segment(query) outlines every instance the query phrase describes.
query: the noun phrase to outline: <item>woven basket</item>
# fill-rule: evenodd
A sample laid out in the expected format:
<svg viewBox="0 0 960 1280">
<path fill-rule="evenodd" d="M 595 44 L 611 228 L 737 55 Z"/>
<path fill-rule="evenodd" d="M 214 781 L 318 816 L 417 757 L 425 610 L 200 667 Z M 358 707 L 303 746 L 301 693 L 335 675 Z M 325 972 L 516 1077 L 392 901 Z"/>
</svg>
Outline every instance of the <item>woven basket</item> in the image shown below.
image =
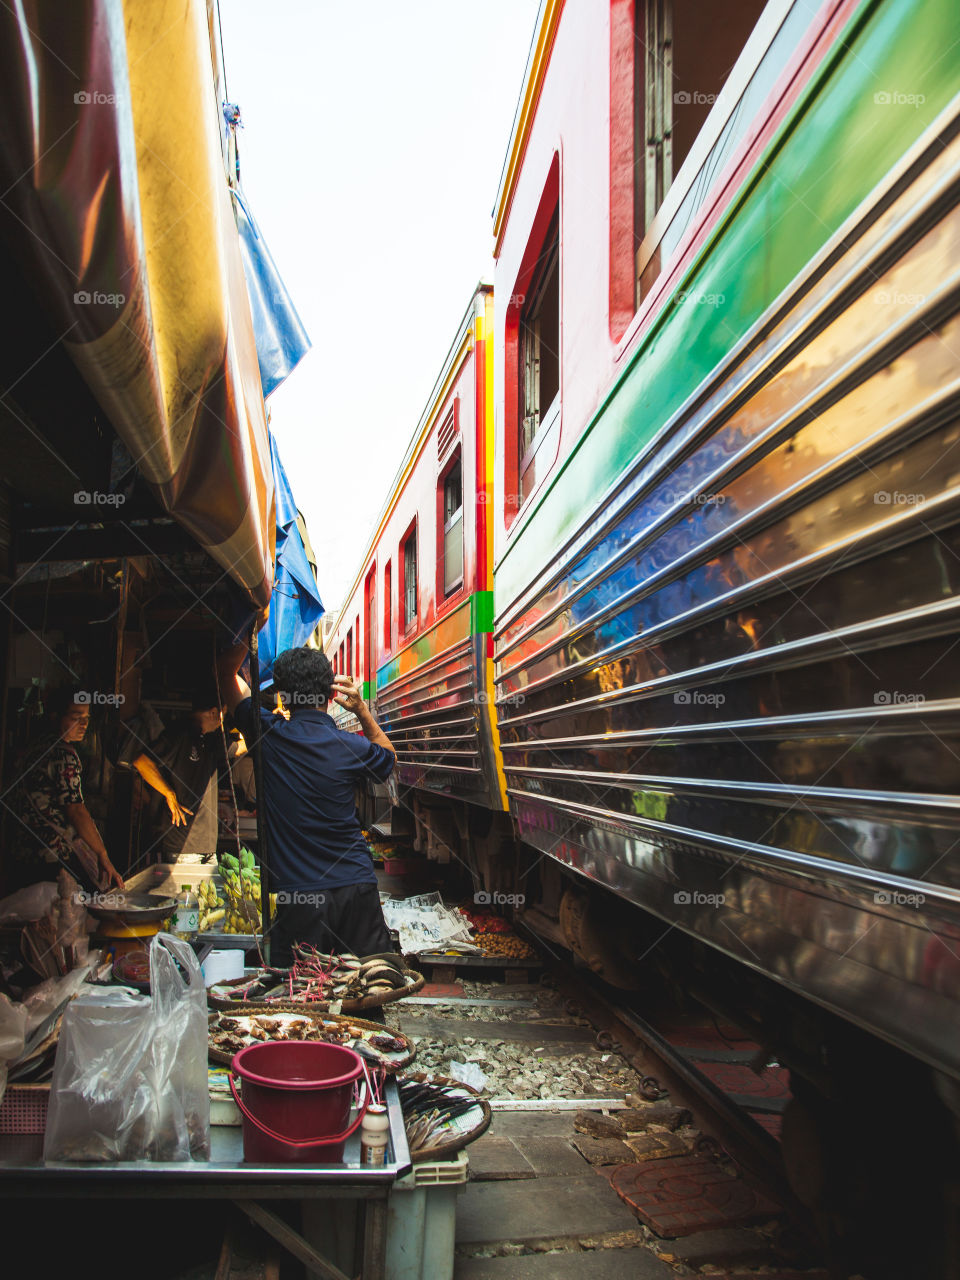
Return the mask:
<svg viewBox="0 0 960 1280">
<path fill-rule="evenodd" d="M 477 1104 L 482 1113 L 481 1117 L 476 1126 L 467 1132 L 454 1135 L 446 1142 L 410 1154 L 411 1162 L 415 1164 L 448 1159 L 484 1133 L 492 1121 L 492 1111 L 488 1101 L 482 1097 L 470 1086 L 458 1081 L 428 1072 L 405 1073 L 405 1078 L 419 1083 L 425 1081 L 441 1086 L 446 1086 L 475 1095 Z"/>
<path fill-rule="evenodd" d="M 231 1011 L 237 1016 L 276 1012 L 294 1012 L 318 1022 L 328 1022 L 347 1023 L 382 1034 L 389 1034 L 405 1044 L 406 1054 L 400 1061 L 392 1062 L 384 1060 L 382 1064 L 387 1074 L 393 1074 L 406 1069 L 415 1057 L 416 1049 L 409 1037 L 398 1031 L 393 1031 L 380 1024 L 349 1016 L 325 1015 L 313 1010 L 307 1012 L 301 1007 L 291 1010 L 277 1010 L 271 1006 L 266 1011 L 249 1006 L 245 1006 L 242 1011 L 235 1008 Z M 231 1066 L 235 1055 L 210 1045 L 208 1055 L 210 1059 L 222 1065 Z"/>
<path fill-rule="evenodd" d="M 325 1014 L 333 1001 L 309 1001 L 275 1000 L 268 1003 L 260 1001 L 235 1002 L 215 996 L 211 987 L 207 997 L 208 1006 L 220 1012 L 230 1013 L 253 1012 L 257 1013 L 284 1012 L 312 1013 Z M 405 970 L 405 984 L 403 988 L 373 994 L 361 999 L 345 1000 L 341 1001 L 341 1012 L 345 1014 L 366 1009 L 379 1008 L 386 1004 L 414 995 L 422 989 L 426 981 L 424 976 L 411 970 Z M 222 986 L 235 985 L 240 986 L 250 980 L 245 978 L 230 983 L 217 984 Z"/>
</svg>

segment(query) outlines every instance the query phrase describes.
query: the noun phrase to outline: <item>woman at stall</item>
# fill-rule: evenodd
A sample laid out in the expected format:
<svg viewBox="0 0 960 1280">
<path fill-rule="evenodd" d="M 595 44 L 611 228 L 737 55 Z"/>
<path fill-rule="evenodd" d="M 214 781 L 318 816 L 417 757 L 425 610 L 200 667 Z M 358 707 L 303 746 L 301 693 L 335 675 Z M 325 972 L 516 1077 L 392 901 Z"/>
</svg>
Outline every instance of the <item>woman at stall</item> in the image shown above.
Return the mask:
<svg viewBox="0 0 960 1280">
<path fill-rule="evenodd" d="M 7 814 L 9 839 L 4 843 L 13 860 L 4 869 L 10 889 L 58 877 L 60 870 L 66 870 L 81 888 L 89 892 L 123 887 L 123 879 L 110 860 L 100 834 L 84 802 L 81 779 L 82 765 L 75 744 L 82 741 L 90 722 L 89 695 L 64 691 L 53 696 L 56 730 L 38 741 L 29 751 L 18 769 L 18 779 Z"/>
</svg>

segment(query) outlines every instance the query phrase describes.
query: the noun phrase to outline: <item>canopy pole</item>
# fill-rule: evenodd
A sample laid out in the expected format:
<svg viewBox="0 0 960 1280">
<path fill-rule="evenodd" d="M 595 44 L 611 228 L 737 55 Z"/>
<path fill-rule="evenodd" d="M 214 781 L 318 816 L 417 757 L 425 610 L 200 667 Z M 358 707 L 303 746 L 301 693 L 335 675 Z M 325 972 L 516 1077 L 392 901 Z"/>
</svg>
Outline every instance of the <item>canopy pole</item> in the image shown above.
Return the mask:
<svg viewBox="0 0 960 1280">
<path fill-rule="evenodd" d="M 257 801 L 256 816 L 258 847 L 258 859 L 260 864 L 261 896 L 262 944 L 266 961 L 270 962 L 270 943 L 269 936 L 272 924 L 272 915 L 270 905 L 270 879 L 267 861 L 268 852 L 265 819 L 265 797 L 262 766 L 260 700 L 260 680 L 258 650 L 258 633 L 255 619 L 251 629 L 249 646 L 252 710 L 253 740 L 248 746 L 253 758 Z"/>
</svg>

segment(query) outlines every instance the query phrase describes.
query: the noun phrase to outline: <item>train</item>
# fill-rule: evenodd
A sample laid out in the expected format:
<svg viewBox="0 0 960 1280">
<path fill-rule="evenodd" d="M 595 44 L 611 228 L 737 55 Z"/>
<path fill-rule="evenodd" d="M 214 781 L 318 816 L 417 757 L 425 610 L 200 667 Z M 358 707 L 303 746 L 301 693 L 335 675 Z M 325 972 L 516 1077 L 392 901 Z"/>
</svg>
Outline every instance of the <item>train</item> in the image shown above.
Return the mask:
<svg viewBox="0 0 960 1280">
<path fill-rule="evenodd" d="M 430 856 L 465 860 L 479 888 L 525 892 L 524 920 L 624 988 L 651 947 L 687 948 L 688 980 L 736 994 L 797 1080 L 783 1144 L 799 1184 L 814 1134 L 825 1151 L 862 1137 L 878 1070 L 910 1090 L 925 1124 L 954 1141 L 960 1124 L 960 700 L 960 449 L 960 58 L 960 8 L 950 0 L 783 0 L 710 7 L 687 0 L 542 0 L 494 211 L 495 280 L 475 291 L 362 560 L 328 647 L 338 668 L 362 678 L 371 708 L 398 746 L 397 792 L 386 800 Z M 889 1162 L 871 1141 L 864 1173 L 874 1191 Z"/>
</svg>

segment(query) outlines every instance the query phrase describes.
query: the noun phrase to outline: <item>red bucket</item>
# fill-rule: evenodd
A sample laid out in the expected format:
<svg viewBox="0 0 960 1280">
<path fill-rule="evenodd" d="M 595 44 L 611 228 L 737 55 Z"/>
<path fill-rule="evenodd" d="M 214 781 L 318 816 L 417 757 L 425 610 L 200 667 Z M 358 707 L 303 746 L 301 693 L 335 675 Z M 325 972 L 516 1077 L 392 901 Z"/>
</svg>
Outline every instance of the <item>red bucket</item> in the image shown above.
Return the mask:
<svg viewBox="0 0 960 1280">
<path fill-rule="evenodd" d="M 242 1113 L 244 1161 L 260 1163 L 341 1163 L 346 1139 L 359 1127 L 370 1100 L 369 1084 L 354 1123 L 348 1124 L 355 1083 L 366 1073 L 360 1056 L 348 1047 L 324 1042 L 305 1041 L 301 1042 L 264 1042 L 248 1046 L 235 1055 L 231 1069 L 242 1079 L 242 1096 L 238 1092 L 232 1075 L 230 1081 L 233 1096 Z"/>
</svg>

